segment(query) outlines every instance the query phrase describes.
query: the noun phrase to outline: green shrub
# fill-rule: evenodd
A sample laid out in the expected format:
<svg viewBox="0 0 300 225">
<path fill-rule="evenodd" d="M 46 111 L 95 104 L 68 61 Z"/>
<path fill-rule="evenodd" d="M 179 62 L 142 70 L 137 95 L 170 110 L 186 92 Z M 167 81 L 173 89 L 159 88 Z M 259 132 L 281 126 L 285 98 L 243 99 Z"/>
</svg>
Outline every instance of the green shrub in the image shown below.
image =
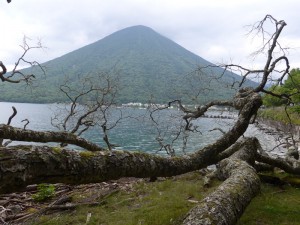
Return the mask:
<svg viewBox="0 0 300 225">
<path fill-rule="evenodd" d="M 55 186 L 52 184 L 47 184 L 41 183 L 43 184 L 39 184 L 37 188 L 38 192 L 36 194 L 32 195 L 32 197 L 34 200 L 39 202 L 44 201 L 54 196 L 55 194 Z"/>
</svg>

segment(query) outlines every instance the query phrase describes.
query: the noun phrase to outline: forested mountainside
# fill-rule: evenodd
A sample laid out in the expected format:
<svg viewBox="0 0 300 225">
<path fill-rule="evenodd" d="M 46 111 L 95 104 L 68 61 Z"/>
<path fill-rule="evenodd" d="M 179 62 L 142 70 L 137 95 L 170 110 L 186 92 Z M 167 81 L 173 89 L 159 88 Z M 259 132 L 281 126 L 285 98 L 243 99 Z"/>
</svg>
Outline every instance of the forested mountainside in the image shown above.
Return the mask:
<svg viewBox="0 0 300 225">
<path fill-rule="evenodd" d="M 232 96 L 234 92 L 231 85 L 235 81 L 241 80 L 241 77 L 229 72 L 222 75 L 223 69 L 216 67 L 211 67 L 213 64 L 198 56 L 182 47 L 171 40 L 161 35 L 150 28 L 140 25 L 123 29 L 112 34 L 96 42 L 81 48 L 55 59 L 42 64 L 45 68 L 45 75 L 39 70 L 35 68 L 30 68 L 26 70 L 36 74 L 36 79 L 31 87 L 24 85 L 13 86 L 6 83 L 1 83 L 1 92 L 0 101 L 9 101 L 43 103 L 60 102 L 64 102 L 68 100 L 59 90 L 60 85 L 68 76 L 68 84 L 75 88 L 83 82 L 79 81 L 86 76 L 97 76 L 104 73 L 108 74 L 113 77 L 117 76 L 119 80 L 118 84 L 120 89 L 117 100 L 119 103 L 138 102 L 146 103 L 150 100 L 160 103 L 165 103 L 174 99 L 180 99 L 187 103 L 202 103 L 216 99 L 226 99 Z M 246 85 L 255 86 L 255 83 L 247 80 Z M 197 68 L 206 68 L 201 71 Z"/>
</svg>

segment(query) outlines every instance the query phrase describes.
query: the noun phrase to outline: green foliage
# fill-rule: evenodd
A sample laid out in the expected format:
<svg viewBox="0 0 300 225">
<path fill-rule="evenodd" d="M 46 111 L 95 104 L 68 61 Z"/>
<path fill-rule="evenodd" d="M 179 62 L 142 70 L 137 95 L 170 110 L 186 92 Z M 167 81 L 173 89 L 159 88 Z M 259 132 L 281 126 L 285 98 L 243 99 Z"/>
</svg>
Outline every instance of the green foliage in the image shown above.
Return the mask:
<svg viewBox="0 0 300 225">
<path fill-rule="evenodd" d="M 54 196 L 55 194 L 55 186 L 52 184 L 47 184 L 41 183 L 43 184 L 39 184 L 37 187 L 38 192 L 36 194 L 32 195 L 32 198 L 36 201 L 41 202 L 46 200 Z"/>
<path fill-rule="evenodd" d="M 290 73 L 290 75 L 287 80 L 286 80 L 284 84 L 285 84 L 285 87 L 290 89 L 297 88 L 297 89 L 300 88 L 300 69 L 298 68 L 294 69 L 292 69 Z"/>
<path fill-rule="evenodd" d="M 284 88 L 288 91 L 288 94 L 292 95 L 292 100 L 295 104 L 299 104 L 300 102 L 300 94 L 298 94 L 298 93 L 300 89 L 300 69 L 298 68 L 292 70 L 290 75 L 287 80 L 286 80 L 284 84 Z"/>
<path fill-rule="evenodd" d="M 274 85 L 268 89 L 270 91 L 276 94 L 286 94 L 291 96 L 291 99 L 294 104 L 299 104 L 300 102 L 300 94 L 297 93 L 300 91 L 300 69 L 299 68 L 295 69 L 292 69 L 287 79 L 284 83 L 284 84 L 280 86 Z M 268 94 L 264 96 L 263 101 L 264 105 L 269 107 L 270 106 L 278 106 L 289 103 L 286 99 L 281 99 L 277 97 Z"/>
<path fill-rule="evenodd" d="M 286 111 L 284 107 L 272 107 L 260 110 L 258 113 L 258 115 L 262 118 L 264 118 L 282 122 L 286 124 L 290 123 L 298 125 L 300 125 L 300 106 L 291 106 L 293 107 L 288 107 Z"/>
<path fill-rule="evenodd" d="M 296 106 L 289 107 L 290 112 L 295 113 L 293 114 L 298 114 L 299 117 L 300 113 L 300 105 L 296 105 Z"/>
<path fill-rule="evenodd" d="M 263 104 L 268 107 L 273 106 L 279 106 L 284 104 L 288 102 L 284 99 L 282 99 L 268 94 L 263 97 Z M 279 95 L 285 93 L 285 91 L 283 87 L 274 85 L 268 90 L 274 93 Z"/>
</svg>

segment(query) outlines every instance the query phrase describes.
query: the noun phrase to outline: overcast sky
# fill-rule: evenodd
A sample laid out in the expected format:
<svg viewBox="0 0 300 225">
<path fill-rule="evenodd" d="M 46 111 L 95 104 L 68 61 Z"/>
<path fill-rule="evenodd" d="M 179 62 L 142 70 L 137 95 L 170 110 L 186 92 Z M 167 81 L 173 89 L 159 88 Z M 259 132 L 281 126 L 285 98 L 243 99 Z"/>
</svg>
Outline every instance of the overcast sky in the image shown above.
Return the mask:
<svg viewBox="0 0 300 225">
<path fill-rule="evenodd" d="M 0 59 L 10 69 L 22 52 L 19 46 L 22 42 L 24 35 L 31 38 L 33 43 L 40 39 L 46 48 L 42 51 L 36 51 L 31 56 L 40 62 L 44 62 L 62 55 L 96 41 L 120 29 L 136 25 L 145 25 L 176 42 L 185 48 L 214 63 L 230 62 L 239 63 L 251 67 L 257 67 L 263 62 L 260 57 L 256 62 L 249 56 L 255 49 L 257 41 L 246 36 L 248 29 L 244 26 L 252 24 L 263 18 L 267 14 L 271 14 L 279 20 L 284 19 L 288 25 L 282 35 L 283 45 L 292 48 L 289 54 L 292 68 L 300 67 L 300 0 L 294 0 L 158 0 L 83 0 L 79 1 L 69 0 L 14 0 L 9 4 L 4 0 L 0 0 L 0 19 L 1 23 L 0 36 Z"/>
</svg>

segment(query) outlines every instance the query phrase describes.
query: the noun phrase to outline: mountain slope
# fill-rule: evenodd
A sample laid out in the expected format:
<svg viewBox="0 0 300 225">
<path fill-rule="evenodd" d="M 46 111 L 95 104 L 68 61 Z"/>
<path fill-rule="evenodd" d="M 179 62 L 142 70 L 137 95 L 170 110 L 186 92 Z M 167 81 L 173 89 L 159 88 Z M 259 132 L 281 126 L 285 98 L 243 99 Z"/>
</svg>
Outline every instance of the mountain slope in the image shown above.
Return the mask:
<svg viewBox="0 0 300 225">
<path fill-rule="evenodd" d="M 64 97 L 58 90 L 60 82 L 67 76 L 72 80 L 70 85 L 78 85 L 78 77 L 82 77 L 88 74 L 95 74 L 103 72 L 107 72 L 113 75 L 117 72 L 120 79 L 120 90 L 119 103 L 136 102 L 146 102 L 152 97 L 155 101 L 160 103 L 167 102 L 173 99 L 182 99 L 189 102 L 198 94 L 198 100 L 203 103 L 209 100 L 218 99 L 224 99 L 230 97 L 235 91 L 227 88 L 235 80 L 240 80 L 240 76 L 227 72 L 223 75 L 221 79 L 216 79 L 224 70 L 215 67 L 203 70 L 204 73 L 197 71 L 197 67 L 205 67 L 212 64 L 204 59 L 190 52 L 174 42 L 157 33 L 150 28 L 143 26 L 133 26 L 116 32 L 92 44 L 86 46 L 43 64 L 47 69 L 46 77 L 41 77 L 35 82 L 35 86 L 30 91 L 26 90 L 22 87 L 18 87 L 19 91 L 12 93 L 11 86 L 7 84 L 1 86 L 3 93 L 0 98 L 1 101 L 44 102 L 49 102 L 66 101 Z M 249 82 L 248 85 L 254 85 L 254 83 Z"/>
</svg>

